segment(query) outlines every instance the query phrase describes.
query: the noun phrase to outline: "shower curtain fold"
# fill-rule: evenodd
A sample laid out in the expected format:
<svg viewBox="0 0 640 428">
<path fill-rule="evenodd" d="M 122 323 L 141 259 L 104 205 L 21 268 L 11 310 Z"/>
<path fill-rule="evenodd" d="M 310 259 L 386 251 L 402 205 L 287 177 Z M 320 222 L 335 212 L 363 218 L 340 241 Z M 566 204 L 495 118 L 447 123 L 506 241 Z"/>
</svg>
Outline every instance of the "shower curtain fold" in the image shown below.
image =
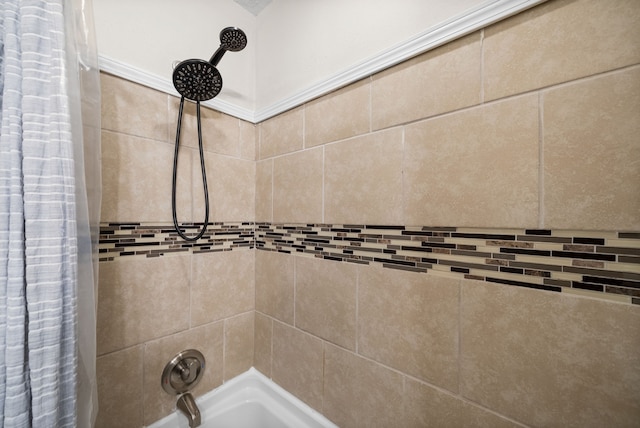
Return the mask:
<svg viewBox="0 0 640 428">
<path fill-rule="evenodd" d="M 99 163 L 99 119 L 95 119 L 96 109 L 99 115 L 99 88 L 81 94 L 82 86 L 95 86 L 97 72 L 94 44 L 91 38 L 89 10 L 85 0 L 3 0 L 0 12 L 0 275 L 0 427 L 92 427 L 97 407 L 95 377 L 95 292 L 92 231 L 90 223 L 99 216 L 99 195 L 87 195 L 87 188 L 99 188 L 99 170 L 85 170 L 85 158 L 94 169 Z"/>
</svg>

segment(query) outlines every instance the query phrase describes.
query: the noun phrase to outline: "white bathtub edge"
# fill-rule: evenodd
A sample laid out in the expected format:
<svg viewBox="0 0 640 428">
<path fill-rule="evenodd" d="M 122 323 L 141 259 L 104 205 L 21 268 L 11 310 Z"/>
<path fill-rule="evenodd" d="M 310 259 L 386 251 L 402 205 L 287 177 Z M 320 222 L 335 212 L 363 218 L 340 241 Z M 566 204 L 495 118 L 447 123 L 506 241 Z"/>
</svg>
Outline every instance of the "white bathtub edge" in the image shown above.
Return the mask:
<svg viewBox="0 0 640 428">
<path fill-rule="evenodd" d="M 197 398 L 196 402 L 203 416 L 203 424 L 208 414 L 213 415 L 224 412 L 227 407 L 237 405 L 238 400 L 245 402 L 252 401 L 271 401 L 270 405 L 274 407 L 283 407 L 296 413 L 299 417 L 308 418 L 319 427 L 326 428 L 339 428 L 317 411 L 277 384 L 252 366 L 249 370 L 225 382 L 218 387 Z M 157 428 L 168 427 L 170 422 L 175 418 L 178 423 L 178 413 L 174 412 L 148 426 L 148 428 Z"/>
</svg>

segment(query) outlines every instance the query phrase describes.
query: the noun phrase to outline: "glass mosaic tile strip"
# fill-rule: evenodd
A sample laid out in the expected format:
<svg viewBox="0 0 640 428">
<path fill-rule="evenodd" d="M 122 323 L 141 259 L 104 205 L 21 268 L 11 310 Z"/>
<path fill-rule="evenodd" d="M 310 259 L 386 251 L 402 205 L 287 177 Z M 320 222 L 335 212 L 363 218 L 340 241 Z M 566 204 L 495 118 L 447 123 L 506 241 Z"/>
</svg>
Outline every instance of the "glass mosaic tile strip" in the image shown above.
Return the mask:
<svg viewBox="0 0 640 428">
<path fill-rule="evenodd" d="M 517 229 L 494 230 L 450 227 L 344 224 L 306 224 L 231 222 L 209 223 L 207 232 L 198 242 L 184 242 L 175 232 L 172 224 L 120 223 L 106 223 L 101 226 L 100 245 L 100 261 L 112 261 L 122 257 L 159 257 L 173 254 L 198 253 L 252 249 L 281 252 L 357 264 L 377 264 L 387 268 L 424 273 L 432 273 L 564 293 L 575 293 L 640 305 L 640 233 L 630 232 Z M 187 232 L 195 236 L 202 224 L 184 224 Z"/>
<path fill-rule="evenodd" d="M 224 223 L 209 223 L 207 230 L 202 238 L 194 242 L 188 242 L 181 239 L 174 229 L 172 224 L 114 223 L 101 224 L 100 232 L 99 255 L 99 261 L 112 261 L 120 257 L 158 257 L 174 253 L 201 253 L 221 251 L 230 251 L 234 249 L 254 248 L 254 224 L 250 222 L 226 222 Z M 203 225 L 199 224 L 183 224 L 181 226 L 187 235 L 195 236 Z"/>
<path fill-rule="evenodd" d="M 592 296 L 637 304 L 640 300 L 640 268 L 636 260 L 640 251 L 640 234 L 629 232 L 596 232 L 523 229 L 489 230 L 468 228 L 392 226 L 377 225 L 285 224 L 257 223 L 255 227 L 256 249 L 292 253 L 338 261 L 367 264 L 376 263 L 388 268 L 419 272 L 432 272 L 491 282 L 558 292 L 588 294 Z"/>
</svg>

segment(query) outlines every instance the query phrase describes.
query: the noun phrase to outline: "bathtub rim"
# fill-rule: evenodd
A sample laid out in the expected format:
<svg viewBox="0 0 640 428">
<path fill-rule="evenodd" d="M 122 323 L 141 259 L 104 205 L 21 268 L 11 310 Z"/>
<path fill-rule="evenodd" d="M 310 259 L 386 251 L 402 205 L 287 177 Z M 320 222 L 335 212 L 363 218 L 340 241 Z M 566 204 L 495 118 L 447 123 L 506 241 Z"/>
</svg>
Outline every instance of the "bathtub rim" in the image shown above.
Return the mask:
<svg viewBox="0 0 640 428">
<path fill-rule="evenodd" d="M 251 367 L 243 373 L 225 382 L 221 385 L 194 399 L 203 415 L 203 425 L 207 422 L 208 416 L 214 417 L 238 405 L 232 398 L 240 396 L 242 402 L 248 402 L 252 401 L 264 404 L 258 399 L 262 395 L 267 396 L 271 400 L 275 400 L 279 406 L 285 407 L 289 410 L 292 405 L 296 412 L 313 422 L 316 426 L 324 428 L 339 428 L 323 415 L 286 390 L 255 368 Z M 179 416 L 178 411 L 175 407 L 172 413 L 144 427 L 149 428 L 169 428 L 177 425 L 166 425 Z M 255 393 L 256 389 L 259 392 L 252 397 L 247 394 Z M 205 413 L 206 410 L 213 411 L 212 413 Z"/>
</svg>

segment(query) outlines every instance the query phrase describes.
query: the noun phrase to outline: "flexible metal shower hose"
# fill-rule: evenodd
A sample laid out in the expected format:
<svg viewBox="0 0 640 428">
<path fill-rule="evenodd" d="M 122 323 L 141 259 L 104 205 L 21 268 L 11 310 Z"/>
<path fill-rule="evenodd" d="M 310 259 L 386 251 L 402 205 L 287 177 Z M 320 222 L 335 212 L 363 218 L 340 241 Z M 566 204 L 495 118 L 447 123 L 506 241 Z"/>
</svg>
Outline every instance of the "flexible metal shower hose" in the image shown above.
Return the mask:
<svg viewBox="0 0 640 428">
<path fill-rule="evenodd" d="M 205 201 L 205 217 L 202 229 L 195 237 L 188 237 L 180 228 L 177 220 L 176 203 L 176 195 L 177 173 L 179 146 L 182 120 L 185 97 L 182 95 L 180 103 L 177 124 L 176 138 L 174 155 L 172 189 L 172 210 L 174 226 L 179 236 L 187 241 L 196 241 L 202 237 L 206 231 L 208 223 L 209 213 L 209 201 L 206 175 L 201 126 L 200 102 L 196 101 L 197 117 L 197 128 L 199 149 L 201 169 Z"/>
</svg>

